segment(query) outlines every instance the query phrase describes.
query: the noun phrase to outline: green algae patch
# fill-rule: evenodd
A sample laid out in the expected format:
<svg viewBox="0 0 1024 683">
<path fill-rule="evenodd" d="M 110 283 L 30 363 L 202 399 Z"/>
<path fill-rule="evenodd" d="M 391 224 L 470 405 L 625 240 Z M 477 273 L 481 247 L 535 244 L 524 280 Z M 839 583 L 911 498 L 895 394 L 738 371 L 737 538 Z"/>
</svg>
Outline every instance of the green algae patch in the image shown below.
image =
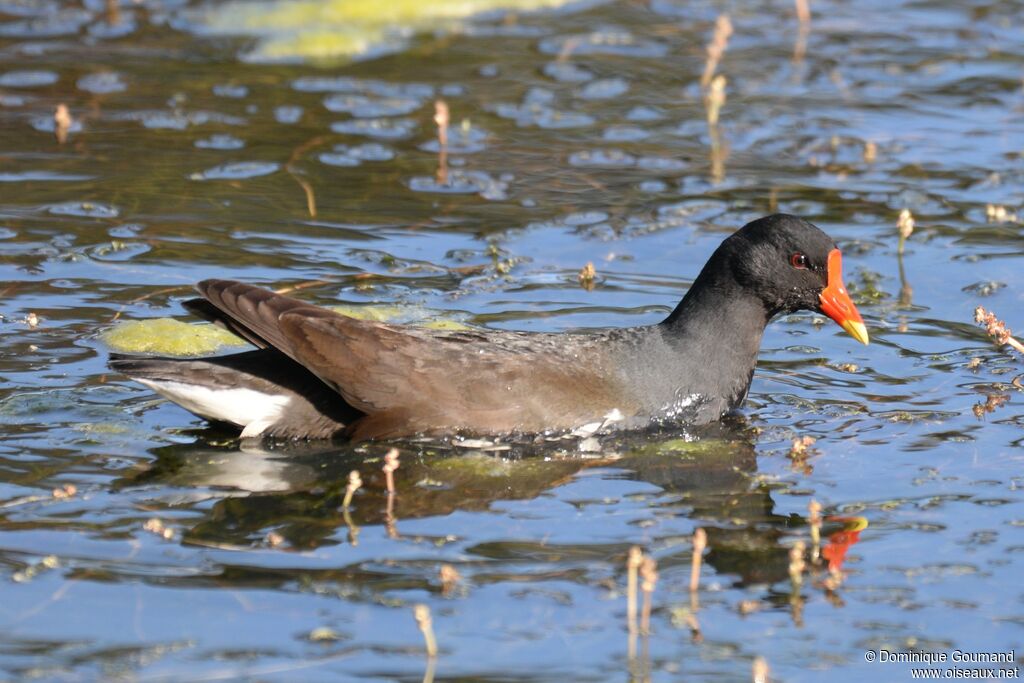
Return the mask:
<svg viewBox="0 0 1024 683">
<path fill-rule="evenodd" d="M 493 456 L 475 452 L 469 452 L 456 457 L 450 457 L 439 460 L 432 464 L 432 473 L 441 480 L 452 485 L 465 483 L 467 479 L 478 480 L 482 479 L 501 478 L 506 481 L 515 474 L 527 475 L 531 473 L 532 466 L 539 462 L 543 465 L 548 464 L 544 461 L 526 460 L 510 460 L 497 456 Z"/>
<path fill-rule="evenodd" d="M 101 338 L 112 349 L 119 352 L 187 357 L 209 355 L 225 349 L 247 346 L 247 342 L 222 328 L 209 324 L 194 324 L 170 318 L 157 318 L 120 323 L 103 334 Z M 408 324 L 439 330 L 468 330 L 471 326 L 448 317 L 446 313 L 422 308 L 387 305 L 368 305 L 364 306 L 339 306 L 330 308 L 343 315 L 361 320 Z"/>
<path fill-rule="evenodd" d="M 208 355 L 224 348 L 246 346 L 247 342 L 219 327 L 209 324 L 193 324 L 169 318 L 158 318 L 139 321 L 123 322 L 105 332 L 101 337 L 108 346 L 117 351 L 129 353 L 143 353 L 176 356 L 193 356 Z"/>
<path fill-rule="evenodd" d="M 349 317 L 361 320 L 381 322 L 394 322 L 408 317 L 409 311 L 399 306 L 389 305 L 368 305 L 362 306 L 342 305 L 328 307 L 333 311 Z"/>
<path fill-rule="evenodd" d="M 430 329 L 455 331 L 468 330 L 473 328 L 458 320 L 451 318 L 447 312 L 415 307 L 407 307 L 391 305 L 365 305 L 359 306 L 343 305 L 329 307 L 334 311 L 343 315 L 360 320 L 405 324 L 413 325 Z"/>
<path fill-rule="evenodd" d="M 252 50 L 242 56 L 250 62 L 290 62 L 304 60 L 343 60 L 394 52 L 406 47 L 410 35 L 427 32 L 454 32 L 460 30 L 466 21 L 478 15 L 504 11 L 534 11 L 557 8 L 568 4 L 570 0 L 393 0 L 386 2 L 375 0 L 279 0 L 272 2 L 227 2 L 200 14 L 198 20 L 205 33 L 256 35 L 259 39 Z"/>
<path fill-rule="evenodd" d="M 415 323 L 420 326 L 436 330 L 460 331 L 474 329 L 469 325 L 455 320 L 440 318 L 435 318 Z"/>
<path fill-rule="evenodd" d="M 71 427 L 76 431 L 90 435 L 114 435 L 125 434 L 129 432 L 129 428 L 126 424 L 108 423 L 83 423 Z"/>
</svg>

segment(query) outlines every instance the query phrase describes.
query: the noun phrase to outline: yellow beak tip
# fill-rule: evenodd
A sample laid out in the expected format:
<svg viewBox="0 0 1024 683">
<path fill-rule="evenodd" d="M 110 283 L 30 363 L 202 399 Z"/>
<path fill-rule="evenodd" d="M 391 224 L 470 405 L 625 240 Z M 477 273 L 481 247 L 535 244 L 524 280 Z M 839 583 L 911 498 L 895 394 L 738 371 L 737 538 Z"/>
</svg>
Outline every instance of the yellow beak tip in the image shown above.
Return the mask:
<svg viewBox="0 0 1024 683">
<path fill-rule="evenodd" d="M 865 345 L 869 345 L 869 336 L 865 325 L 861 322 L 851 321 L 849 320 L 842 323 L 843 329 L 854 338 Z"/>
</svg>

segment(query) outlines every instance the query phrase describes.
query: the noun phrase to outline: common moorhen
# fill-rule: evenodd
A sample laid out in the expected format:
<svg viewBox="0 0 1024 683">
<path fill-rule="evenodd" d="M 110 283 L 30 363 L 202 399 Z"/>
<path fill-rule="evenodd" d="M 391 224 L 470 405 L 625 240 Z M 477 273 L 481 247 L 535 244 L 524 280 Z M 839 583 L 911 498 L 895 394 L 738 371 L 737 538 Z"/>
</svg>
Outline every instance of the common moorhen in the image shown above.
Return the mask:
<svg viewBox="0 0 1024 683">
<path fill-rule="evenodd" d="M 202 298 L 185 303 L 189 310 L 250 340 L 259 350 L 214 358 L 184 359 L 112 356 L 110 366 L 202 417 L 243 427 L 242 437 L 371 439 L 460 433 L 489 435 L 571 431 L 589 424 L 629 429 L 656 423 L 702 424 L 716 420 L 740 405 L 749 390 L 763 331 L 773 315 L 803 309 L 825 313 L 861 343 L 869 343 L 866 327 L 843 285 L 840 252 L 829 236 L 804 219 L 778 214 L 755 220 L 722 241 L 680 303 L 664 321 L 648 326 L 599 330 L 591 333 L 535 333 L 491 330 L 445 331 L 359 320 L 242 282 L 214 279 L 198 283 Z"/>
</svg>

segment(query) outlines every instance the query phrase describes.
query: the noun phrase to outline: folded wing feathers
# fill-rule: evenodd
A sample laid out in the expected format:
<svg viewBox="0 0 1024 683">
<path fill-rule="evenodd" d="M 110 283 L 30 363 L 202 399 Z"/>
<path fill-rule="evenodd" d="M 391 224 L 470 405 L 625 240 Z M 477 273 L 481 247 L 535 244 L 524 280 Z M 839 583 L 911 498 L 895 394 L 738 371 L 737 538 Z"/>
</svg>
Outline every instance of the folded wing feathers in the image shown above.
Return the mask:
<svg viewBox="0 0 1024 683">
<path fill-rule="evenodd" d="M 486 424 L 495 431 L 538 430 L 563 413 L 566 426 L 570 426 L 582 415 L 590 415 L 594 408 L 583 396 L 602 402 L 614 393 L 607 378 L 575 363 L 550 347 L 539 349 L 535 335 L 531 344 L 494 344 L 466 346 L 462 333 L 447 333 L 340 317 L 308 319 L 302 311 L 281 316 L 281 326 L 296 351 L 296 359 L 340 393 L 351 405 L 369 414 L 398 411 L 435 426 L 458 427 Z"/>
<path fill-rule="evenodd" d="M 334 312 L 255 286 L 228 280 L 206 280 L 197 284 L 197 289 L 207 301 L 267 345 L 272 346 L 296 360 L 295 355 L 290 344 L 279 328 L 279 318 L 286 312 L 300 310 L 311 316 L 336 316 Z"/>
<path fill-rule="evenodd" d="M 503 334 L 493 336 L 485 332 L 445 332 L 359 320 L 254 286 L 227 280 L 207 280 L 198 285 L 199 292 L 215 307 L 255 336 L 303 365 L 358 410 L 387 422 L 387 415 L 404 415 L 403 419 L 426 427 L 487 427 L 494 431 L 536 430 L 563 425 L 571 428 L 578 419 L 622 406 L 603 405 L 613 396 L 623 396 L 600 369 L 601 357 L 595 352 L 590 358 L 578 356 L 597 345 L 575 344 L 571 355 L 557 336 Z"/>
</svg>

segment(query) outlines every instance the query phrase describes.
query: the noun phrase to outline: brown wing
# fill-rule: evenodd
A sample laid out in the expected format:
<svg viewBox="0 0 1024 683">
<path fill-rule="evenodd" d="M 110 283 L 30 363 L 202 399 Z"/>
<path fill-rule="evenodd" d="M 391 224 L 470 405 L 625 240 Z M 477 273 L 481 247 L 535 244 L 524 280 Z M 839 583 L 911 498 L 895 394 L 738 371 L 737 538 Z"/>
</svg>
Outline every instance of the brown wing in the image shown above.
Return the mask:
<svg viewBox="0 0 1024 683">
<path fill-rule="evenodd" d="M 374 435 L 387 434 L 400 420 L 404 425 L 403 433 L 463 430 L 478 432 L 529 432 L 572 428 L 596 419 L 616 408 L 626 413 L 634 406 L 621 404 L 629 400 L 613 376 L 607 375 L 601 345 L 582 336 L 567 344 L 566 336 L 507 332 L 445 332 L 357 320 L 338 315 L 309 317 L 304 310 L 286 312 L 280 318 L 280 326 L 298 361 L 338 391 L 353 406 L 367 414 L 365 429 L 375 422 Z"/>
<path fill-rule="evenodd" d="M 200 317 L 216 322 L 261 348 L 272 346 L 295 360 L 297 359 L 288 340 L 280 331 L 279 319 L 284 313 L 298 311 L 309 317 L 325 317 L 340 316 L 332 311 L 255 286 L 230 280 L 210 279 L 198 283 L 197 289 L 209 306 L 186 306 Z M 215 311 L 210 311 L 211 306 L 223 315 L 218 317 Z"/>
<path fill-rule="evenodd" d="M 387 437 L 461 430 L 484 433 L 523 432 L 568 429 L 596 420 L 616 408 L 629 415 L 636 407 L 609 368 L 599 337 L 521 333 L 500 331 L 448 332 L 359 320 L 254 286 L 227 280 L 206 280 L 197 287 L 209 304 L 256 346 L 272 346 L 301 364 L 342 395 L 349 405 L 367 414 L 353 425 L 352 438 Z M 221 317 L 206 307 L 204 318 Z"/>
<path fill-rule="evenodd" d="M 201 298 L 195 298 L 182 302 L 182 306 L 189 312 L 196 316 L 228 331 L 262 349 L 269 348 L 267 343 L 242 324 L 229 316 L 205 299 Z"/>
</svg>

